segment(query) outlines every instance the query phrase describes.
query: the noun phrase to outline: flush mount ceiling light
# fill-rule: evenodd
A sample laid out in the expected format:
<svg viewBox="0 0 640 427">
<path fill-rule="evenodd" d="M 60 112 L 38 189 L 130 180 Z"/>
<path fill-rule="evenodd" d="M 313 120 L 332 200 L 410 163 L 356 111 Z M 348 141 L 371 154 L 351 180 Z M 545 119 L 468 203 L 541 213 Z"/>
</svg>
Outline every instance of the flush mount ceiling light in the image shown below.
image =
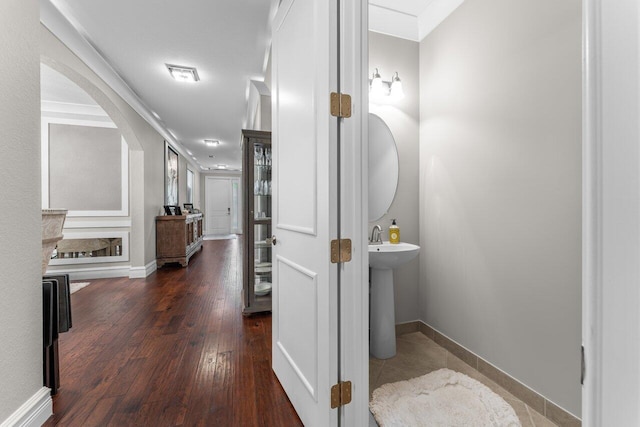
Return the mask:
<svg viewBox="0 0 640 427">
<path fill-rule="evenodd" d="M 169 64 L 165 64 L 171 75 L 175 80 L 183 82 L 196 82 L 200 80 L 196 69 L 197 68 Z"/>
<path fill-rule="evenodd" d="M 220 141 L 219 140 L 205 139 L 204 141 L 205 145 L 212 147 L 218 146 L 220 143 Z"/>
<path fill-rule="evenodd" d="M 398 100 L 404 98 L 404 94 L 401 81 L 396 71 L 391 81 L 383 81 L 377 68 L 376 68 L 374 73 L 370 82 L 370 101 L 383 101 L 387 99 Z"/>
<path fill-rule="evenodd" d="M 227 165 L 225 164 L 217 164 L 216 167 L 216 169 L 227 169 Z"/>
</svg>

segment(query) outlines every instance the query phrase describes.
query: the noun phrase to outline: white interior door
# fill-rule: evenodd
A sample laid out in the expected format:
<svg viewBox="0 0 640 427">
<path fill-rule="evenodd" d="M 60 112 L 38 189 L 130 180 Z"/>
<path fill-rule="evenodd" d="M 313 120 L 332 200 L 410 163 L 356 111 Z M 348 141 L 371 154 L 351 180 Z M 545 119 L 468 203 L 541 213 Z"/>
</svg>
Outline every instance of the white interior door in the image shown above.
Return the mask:
<svg viewBox="0 0 640 427">
<path fill-rule="evenodd" d="M 205 234 L 220 235 L 226 235 L 230 234 L 231 202 L 231 190 L 230 179 L 226 178 L 206 177 L 205 186 L 206 215 Z"/>
<path fill-rule="evenodd" d="M 337 426 L 339 411 L 330 409 L 330 387 L 338 381 L 337 265 L 330 262 L 330 240 L 337 235 L 337 119 L 329 116 L 330 91 L 336 91 L 337 65 L 336 26 L 336 3 L 323 0 L 284 0 L 280 6 L 273 25 L 273 86 L 272 90 L 273 114 L 273 230 L 276 240 L 273 250 L 274 272 L 272 337 L 273 369 L 305 426 Z"/>
</svg>

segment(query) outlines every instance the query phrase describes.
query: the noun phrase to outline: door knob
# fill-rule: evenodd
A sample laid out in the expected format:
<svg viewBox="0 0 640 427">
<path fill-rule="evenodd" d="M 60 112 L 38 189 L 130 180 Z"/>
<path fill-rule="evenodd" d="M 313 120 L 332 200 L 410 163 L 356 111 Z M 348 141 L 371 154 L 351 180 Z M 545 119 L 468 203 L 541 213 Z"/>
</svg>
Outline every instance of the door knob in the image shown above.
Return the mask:
<svg viewBox="0 0 640 427">
<path fill-rule="evenodd" d="M 275 246 L 277 244 L 277 240 L 275 235 L 271 237 L 266 239 L 266 243 L 269 244 L 271 244 Z"/>
</svg>

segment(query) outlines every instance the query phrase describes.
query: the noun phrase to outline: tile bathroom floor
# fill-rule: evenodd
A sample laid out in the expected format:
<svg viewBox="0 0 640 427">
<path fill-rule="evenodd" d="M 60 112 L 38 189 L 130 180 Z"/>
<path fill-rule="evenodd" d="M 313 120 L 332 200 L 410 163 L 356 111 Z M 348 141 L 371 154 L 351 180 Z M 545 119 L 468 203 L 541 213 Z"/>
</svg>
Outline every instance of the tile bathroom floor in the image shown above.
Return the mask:
<svg viewBox="0 0 640 427">
<path fill-rule="evenodd" d="M 523 427 L 551 427 L 556 425 L 512 395 L 503 388 L 474 369 L 420 332 L 415 332 L 397 336 L 397 353 L 395 357 L 383 360 L 370 357 L 369 368 L 370 398 L 374 389 L 384 384 L 414 378 L 442 368 L 446 368 L 463 373 L 486 385 L 512 406 L 519 418 Z"/>
</svg>

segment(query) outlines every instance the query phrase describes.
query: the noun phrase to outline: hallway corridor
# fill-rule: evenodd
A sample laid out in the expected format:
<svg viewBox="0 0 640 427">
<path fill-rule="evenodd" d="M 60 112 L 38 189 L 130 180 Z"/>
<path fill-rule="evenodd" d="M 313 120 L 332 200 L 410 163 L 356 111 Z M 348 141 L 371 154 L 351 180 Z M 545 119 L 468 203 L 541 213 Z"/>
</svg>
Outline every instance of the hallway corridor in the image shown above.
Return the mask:
<svg viewBox="0 0 640 427">
<path fill-rule="evenodd" d="M 145 279 L 129 279 L 125 278 L 92 280 L 91 285 L 72 295 L 73 329 L 60 336 L 60 390 L 54 398 L 54 414 L 44 426 L 295 426 L 302 425 L 271 369 L 271 315 L 241 316 L 242 299 L 241 239 L 203 241 L 203 250 L 192 258 L 187 268 L 168 265 Z"/>
</svg>

